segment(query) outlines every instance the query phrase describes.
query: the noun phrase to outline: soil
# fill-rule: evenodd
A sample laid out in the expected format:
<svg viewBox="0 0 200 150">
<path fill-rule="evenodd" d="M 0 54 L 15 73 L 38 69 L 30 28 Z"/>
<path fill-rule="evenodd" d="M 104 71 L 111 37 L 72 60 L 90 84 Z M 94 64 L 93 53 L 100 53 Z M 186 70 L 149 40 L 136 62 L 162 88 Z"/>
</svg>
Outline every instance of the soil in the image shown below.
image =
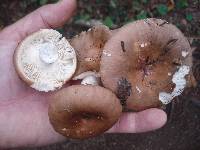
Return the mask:
<svg viewBox="0 0 200 150">
<path fill-rule="evenodd" d="M 35 150 L 39 149 L 42 150 L 63 150 L 65 149 L 70 150 L 91 149 L 96 150 L 123 149 L 146 150 L 200 150 L 200 84 L 198 87 L 186 90 L 185 95 L 176 99 L 173 103 L 169 104 L 165 109 L 168 114 L 168 122 L 164 127 L 156 131 L 139 134 L 105 134 L 99 137 L 83 141 L 73 140 L 69 140 L 62 144 L 58 144 L 46 147 L 32 149 Z M 191 44 L 193 49 L 200 52 L 197 48 L 200 47 L 200 5 L 199 1 L 189 0 L 188 7 L 180 10 L 176 10 L 158 18 L 163 18 L 175 24 L 184 32 Z M 79 5 L 78 14 L 71 22 L 67 24 L 61 29 L 59 29 L 65 36 L 69 38 L 82 31 L 88 29 L 88 25 L 83 23 L 76 23 L 75 19 L 87 10 L 90 14 L 91 10 L 93 12 L 90 17 L 92 19 L 102 19 L 108 15 L 116 15 L 114 11 L 110 11 L 106 6 L 108 1 L 96 3 L 92 0 L 84 0 L 78 3 Z M 0 7 L 0 30 L 16 21 L 38 7 L 38 3 L 32 3 L 26 0 L 1 0 Z M 130 0 L 121 1 L 117 4 L 124 6 L 119 8 L 122 14 L 117 16 L 115 22 L 119 26 L 114 26 L 114 28 L 120 26 L 125 23 L 123 16 L 127 14 L 128 16 L 135 15 L 135 11 L 131 11 L 129 4 Z M 155 0 L 151 0 L 150 4 L 143 7 L 149 11 L 150 17 L 158 17 L 152 13 L 156 4 L 164 1 Z M 190 12 L 193 16 L 193 21 L 188 21 L 185 17 L 185 12 Z M 89 3 L 90 9 L 87 8 Z M 87 4 L 83 3 L 87 1 Z"/>
</svg>

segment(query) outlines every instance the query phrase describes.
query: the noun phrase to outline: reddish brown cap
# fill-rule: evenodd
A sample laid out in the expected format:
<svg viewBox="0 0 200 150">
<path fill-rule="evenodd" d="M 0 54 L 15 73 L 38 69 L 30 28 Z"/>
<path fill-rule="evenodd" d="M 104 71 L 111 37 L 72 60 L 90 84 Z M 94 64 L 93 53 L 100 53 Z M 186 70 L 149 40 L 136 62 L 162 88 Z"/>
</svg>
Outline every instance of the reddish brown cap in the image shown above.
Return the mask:
<svg viewBox="0 0 200 150">
<path fill-rule="evenodd" d="M 91 137 L 96 136 L 104 132 L 113 126 L 117 121 L 120 116 L 122 111 L 122 107 L 118 98 L 109 90 L 99 86 L 85 85 L 74 85 L 57 92 L 52 98 L 49 108 L 49 115 L 50 121 L 56 131 L 61 134 L 67 137 L 79 139 L 82 139 Z"/>
<path fill-rule="evenodd" d="M 104 86 L 110 89 L 117 94 L 117 95 L 125 104 L 125 100 L 128 108 L 134 110 L 141 110 L 152 107 L 157 107 L 161 105 L 161 102 L 165 104 L 169 103 L 173 98 L 181 94 L 184 88 L 189 81 L 185 80 L 191 69 L 191 49 L 188 41 L 181 32 L 181 31 L 171 24 L 163 20 L 151 18 L 130 23 L 119 29 L 105 45 L 102 56 L 100 71 L 102 81 Z"/>
<path fill-rule="evenodd" d="M 111 36 L 112 34 L 108 27 L 107 27 L 103 25 L 97 25 L 99 26 L 95 26 L 87 31 L 88 32 L 83 32 L 79 35 L 73 38 L 70 42 L 77 54 L 78 64 L 77 69 L 75 75 L 78 75 L 84 72 L 89 71 L 99 71 L 100 60 L 102 52 L 102 50 L 105 44 Z"/>
</svg>

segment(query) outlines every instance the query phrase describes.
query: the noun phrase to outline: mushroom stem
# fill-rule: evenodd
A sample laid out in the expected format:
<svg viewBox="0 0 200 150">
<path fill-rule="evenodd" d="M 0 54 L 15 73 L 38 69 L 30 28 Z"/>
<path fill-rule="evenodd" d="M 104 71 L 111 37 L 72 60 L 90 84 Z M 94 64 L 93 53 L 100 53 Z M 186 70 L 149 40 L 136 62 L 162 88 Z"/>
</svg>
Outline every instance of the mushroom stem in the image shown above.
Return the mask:
<svg viewBox="0 0 200 150">
<path fill-rule="evenodd" d="M 97 76 L 92 75 L 90 76 L 88 76 L 83 79 L 81 83 L 83 85 L 100 85 L 100 78 L 95 77 Z"/>
<path fill-rule="evenodd" d="M 39 56 L 42 61 L 46 64 L 51 64 L 55 62 L 56 62 L 56 61 L 58 58 L 58 53 L 56 49 L 56 46 L 54 44 L 47 42 L 49 43 L 45 42 L 47 43 L 39 44 L 36 48 L 40 49 L 39 50 Z"/>
</svg>

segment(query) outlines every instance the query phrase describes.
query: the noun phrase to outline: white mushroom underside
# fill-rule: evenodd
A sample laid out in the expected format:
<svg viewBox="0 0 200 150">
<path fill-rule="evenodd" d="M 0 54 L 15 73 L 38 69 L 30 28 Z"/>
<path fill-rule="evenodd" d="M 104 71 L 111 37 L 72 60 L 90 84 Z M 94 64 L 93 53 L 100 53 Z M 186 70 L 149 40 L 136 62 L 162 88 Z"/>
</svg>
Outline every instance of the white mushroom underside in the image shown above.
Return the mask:
<svg viewBox="0 0 200 150">
<path fill-rule="evenodd" d="M 74 50 L 66 39 L 61 37 L 63 36 L 60 33 L 54 30 L 48 29 L 43 29 L 24 40 L 20 47 L 21 51 L 19 55 L 20 57 L 20 67 L 24 75 L 27 79 L 32 81 L 34 83 L 30 86 L 37 90 L 46 92 L 55 90 L 56 89 L 61 88 L 63 84 L 71 78 L 74 73 L 76 69 L 77 62 L 76 55 Z"/>
<path fill-rule="evenodd" d="M 167 104 L 171 102 L 175 97 L 180 95 L 184 90 L 184 89 L 186 86 L 186 81 L 185 76 L 189 74 L 190 68 L 189 66 L 184 65 L 182 66 L 181 66 L 177 72 L 173 75 L 172 81 L 175 85 L 175 87 L 172 93 L 160 92 L 159 95 L 159 99 L 163 104 Z"/>
<path fill-rule="evenodd" d="M 182 51 L 182 55 L 183 57 L 187 57 L 189 54 L 189 52 L 187 51 Z"/>
<path fill-rule="evenodd" d="M 88 71 L 84 72 L 74 77 L 73 80 L 81 80 L 87 77 L 87 76 L 91 76 L 100 77 L 100 74 L 96 72 L 92 71 Z"/>
<path fill-rule="evenodd" d="M 73 80 L 82 80 L 81 83 L 83 85 L 100 85 L 100 77 L 99 73 L 91 71 L 86 71 L 88 72 L 84 72 L 74 77 Z"/>
<path fill-rule="evenodd" d="M 97 78 L 96 76 L 90 75 L 92 76 L 88 76 L 83 79 L 81 83 L 83 85 L 99 85 L 100 83 L 100 78 Z"/>
</svg>

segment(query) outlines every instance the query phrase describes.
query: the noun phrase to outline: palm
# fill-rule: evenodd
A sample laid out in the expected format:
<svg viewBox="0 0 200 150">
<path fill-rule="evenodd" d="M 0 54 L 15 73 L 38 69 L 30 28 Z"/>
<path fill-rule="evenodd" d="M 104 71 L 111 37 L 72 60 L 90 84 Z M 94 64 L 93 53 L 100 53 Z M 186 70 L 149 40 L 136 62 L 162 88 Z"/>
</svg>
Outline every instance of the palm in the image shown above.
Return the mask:
<svg viewBox="0 0 200 150">
<path fill-rule="evenodd" d="M 46 28 L 57 27 L 63 24 L 71 16 L 75 6 L 75 0 L 63 0 L 57 4 L 46 6 L 37 10 L 16 23 L 0 32 L 0 105 L 0 148 L 3 147 L 31 146 L 42 145 L 64 140 L 64 138 L 55 132 L 50 125 L 48 118 L 48 101 L 50 94 L 41 93 L 34 90 L 29 87 L 22 81 L 19 78 L 15 71 L 13 63 L 13 55 L 18 43 L 22 40 L 29 34 L 42 28 Z M 166 116 L 163 111 L 156 109 L 150 109 L 145 111 L 137 113 L 127 113 L 122 116 L 119 121 L 109 132 L 142 132 L 155 129 L 161 127 L 166 121 Z"/>
<path fill-rule="evenodd" d="M 1 51 L 0 56 L 0 71 L 2 74 L 0 80 L 1 83 L 0 88 L 1 93 L 0 94 L 0 98 L 2 101 L 2 103 L 7 103 L 7 101 L 11 102 L 16 102 L 16 99 L 19 103 L 19 100 L 26 99 L 38 98 L 42 96 L 38 94 L 33 90 L 27 87 L 18 77 L 15 71 L 12 59 L 13 59 L 14 50 L 15 50 L 18 44 L 18 42 L 16 41 L 10 41 L 6 39 L 4 39 L 0 41 L 0 47 Z M 1 40 L 3 38 L 1 37 L 0 37 Z"/>
<path fill-rule="evenodd" d="M 14 139 L 11 140 L 16 141 L 16 136 L 19 136 L 21 134 L 29 134 L 25 136 L 21 136 L 19 142 L 28 140 L 26 144 L 32 144 L 28 142 L 30 141 L 35 143 L 38 135 L 41 135 L 41 133 L 45 133 L 55 134 L 51 128 L 48 121 L 47 111 L 48 105 L 47 99 L 48 95 L 46 94 L 41 94 L 30 88 L 23 83 L 18 77 L 15 71 L 13 64 L 12 58 L 14 51 L 18 44 L 18 42 L 16 41 L 11 42 L 5 39 L 5 40 L 0 41 L 0 48 L 2 52 L 0 54 L 0 71 L 2 74 L 0 80 L 1 83 L 0 88 L 1 93 L 0 94 L 0 117 L 1 119 L 0 126 L 2 126 L 0 129 L 0 133 L 11 135 Z M 44 129 L 40 128 L 43 126 L 38 126 L 38 124 L 42 124 L 46 128 Z M 27 136 L 30 136 L 30 139 L 27 139 Z M 0 139 L 1 141 L 7 139 Z M 52 137 L 52 135 L 48 135 L 50 136 Z M 15 142 L 10 142 L 13 143 Z"/>
</svg>

